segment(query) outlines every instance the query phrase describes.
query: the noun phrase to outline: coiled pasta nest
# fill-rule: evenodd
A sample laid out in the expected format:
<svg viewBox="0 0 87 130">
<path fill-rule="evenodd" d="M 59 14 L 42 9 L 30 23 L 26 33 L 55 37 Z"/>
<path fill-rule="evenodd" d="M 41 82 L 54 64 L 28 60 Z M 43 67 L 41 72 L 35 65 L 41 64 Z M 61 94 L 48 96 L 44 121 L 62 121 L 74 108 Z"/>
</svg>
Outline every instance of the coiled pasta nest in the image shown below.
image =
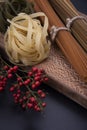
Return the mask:
<svg viewBox="0 0 87 130">
<path fill-rule="evenodd" d="M 4 40 L 5 44 L 5 49 L 8 55 L 11 62 L 21 64 L 21 63 L 26 66 L 28 65 L 31 66 L 39 63 L 48 57 L 50 50 L 50 42 L 51 41 L 47 40 L 48 32 L 47 34 L 48 24 L 48 19 L 46 15 L 42 12 L 37 12 L 39 13 L 34 13 L 30 15 L 23 13 L 18 14 L 18 16 L 14 17 L 10 22 L 9 18 L 8 21 L 10 24 L 10 26 L 8 28 L 6 33 L 5 34 Z M 40 16 L 44 16 L 44 25 L 42 26 L 39 19 L 36 18 Z"/>
</svg>

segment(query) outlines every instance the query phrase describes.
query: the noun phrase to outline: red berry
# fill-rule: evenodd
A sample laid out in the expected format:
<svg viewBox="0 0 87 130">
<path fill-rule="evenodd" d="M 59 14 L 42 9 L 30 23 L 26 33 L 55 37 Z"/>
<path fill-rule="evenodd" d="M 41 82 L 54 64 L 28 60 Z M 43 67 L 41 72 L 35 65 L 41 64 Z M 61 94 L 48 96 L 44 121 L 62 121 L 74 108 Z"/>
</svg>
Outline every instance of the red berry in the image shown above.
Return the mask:
<svg viewBox="0 0 87 130">
<path fill-rule="evenodd" d="M 17 93 L 20 93 L 22 91 L 19 89 L 18 88 Z"/>
<path fill-rule="evenodd" d="M 34 67 L 32 69 L 33 72 L 37 72 L 38 70 L 38 68 Z"/>
<path fill-rule="evenodd" d="M 10 72 L 7 77 L 9 78 L 9 79 L 13 77 L 13 76 Z"/>
<path fill-rule="evenodd" d="M 17 94 L 18 99 L 20 96 L 20 94 Z"/>
<path fill-rule="evenodd" d="M 42 104 L 42 107 L 46 107 L 46 103 L 44 101 Z"/>
<path fill-rule="evenodd" d="M 15 72 L 18 70 L 18 66 L 14 66 L 13 69 Z"/>
<path fill-rule="evenodd" d="M 23 101 L 22 97 L 20 100 L 19 98 L 19 103 L 22 103 Z"/>
<path fill-rule="evenodd" d="M 28 85 L 30 83 L 30 79 L 28 79 L 24 81 L 24 85 Z"/>
<path fill-rule="evenodd" d="M 46 96 L 45 92 L 44 94 L 43 92 L 40 96 L 42 97 L 40 98 L 45 98 Z"/>
<path fill-rule="evenodd" d="M 33 76 L 37 77 L 39 75 L 37 73 Z"/>
<path fill-rule="evenodd" d="M 22 82 L 19 82 L 19 85 L 20 87 L 24 85 L 23 84 Z"/>
<path fill-rule="evenodd" d="M 36 100 L 34 97 L 30 97 L 30 102 L 34 103 Z"/>
<path fill-rule="evenodd" d="M 28 108 L 32 108 L 33 106 L 33 104 L 31 103 L 29 103 L 27 104 Z"/>
<path fill-rule="evenodd" d="M 29 73 L 28 71 L 28 76 L 32 76 L 33 74 L 33 72 L 31 70 Z"/>
<path fill-rule="evenodd" d="M 16 94 L 14 92 L 13 97 L 16 97 Z"/>
<path fill-rule="evenodd" d="M 38 90 L 38 94 L 40 95 L 44 92 L 42 90 Z"/>
<path fill-rule="evenodd" d="M 8 74 L 12 73 L 11 69 L 10 68 L 7 72 Z"/>
<path fill-rule="evenodd" d="M 43 73 L 39 72 L 38 71 L 37 76 L 41 76 L 42 74 Z"/>
<path fill-rule="evenodd" d="M 40 73 L 43 73 L 44 71 L 41 67 L 39 70 Z"/>
<path fill-rule="evenodd" d="M 1 81 L 4 77 L 5 76 L 0 76 Z"/>
<path fill-rule="evenodd" d="M 14 98 L 16 100 L 18 100 L 17 94 Z"/>
<path fill-rule="evenodd" d="M 22 80 L 21 77 L 18 77 L 17 80 L 18 82 Z"/>
<path fill-rule="evenodd" d="M 38 106 L 36 111 L 40 112 L 41 111 L 40 106 L 39 108 Z"/>
<path fill-rule="evenodd" d="M 35 84 L 36 87 L 40 86 L 40 82 L 38 81 L 36 81 Z"/>
<path fill-rule="evenodd" d="M 0 92 L 4 90 L 4 88 L 2 87 L 0 87 Z"/>
<path fill-rule="evenodd" d="M 13 72 L 13 68 L 12 67 L 9 69 L 11 73 Z"/>
<path fill-rule="evenodd" d="M 4 81 L 5 81 L 6 83 L 7 79 L 5 76 L 3 80 Z"/>
<path fill-rule="evenodd" d="M 33 89 L 37 88 L 36 87 L 35 83 L 34 85 L 33 83 L 31 87 L 33 88 L 31 89 Z"/>
<path fill-rule="evenodd" d="M 4 70 L 8 70 L 10 68 L 7 66 L 8 65 L 4 66 Z"/>
<path fill-rule="evenodd" d="M 3 81 L 0 81 L 0 86 L 3 86 Z"/>
<path fill-rule="evenodd" d="M 25 96 L 23 96 L 23 100 L 26 100 L 28 98 Z"/>
<path fill-rule="evenodd" d="M 41 111 L 40 106 L 39 108 L 36 104 L 34 107 L 34 109 L 37 111 Z"/>
<path fill-rule="evenodd" d="M 36 76 L 34 79 L 35 81 L 39 81 L 40 80 L 40 76 Z"/>
<path fill-rule="evenodd" d="M 14 86 L 10 88 L 10 92 L 13 92 L 15 88 L 14 87 Z"/>
<path fill-rule="evenodd" d="M 44 77 L 44 81 L 48 81 L 48 80 L 47 76 L 45 79 Z"/>
<path fill-rule="evenodd" d="M 3 87 L 5 87 L 6 83 L 7 82 L 3 81 Z"/>
<path fill-rule="evenodd" d="M 24 104 L 23 103 L 22 108 L 26 108 L 26 104 Z"/>
<path fill-rule="evenodd" d="M 27 79 L 27 81 L 29 84 L 31 80 L 29 79 Z"/>
<path fill-rule="evenodd" d="M 24 81 L 23 85 L 24 83 L 24 85 L 28 85 L 27 79 L 26 81 Z"/>
<path fill-rule="evenodd" d="M 34 108 L 36 111 L 38 106 L 36 105 L 35 105 Z"/>
</svg>

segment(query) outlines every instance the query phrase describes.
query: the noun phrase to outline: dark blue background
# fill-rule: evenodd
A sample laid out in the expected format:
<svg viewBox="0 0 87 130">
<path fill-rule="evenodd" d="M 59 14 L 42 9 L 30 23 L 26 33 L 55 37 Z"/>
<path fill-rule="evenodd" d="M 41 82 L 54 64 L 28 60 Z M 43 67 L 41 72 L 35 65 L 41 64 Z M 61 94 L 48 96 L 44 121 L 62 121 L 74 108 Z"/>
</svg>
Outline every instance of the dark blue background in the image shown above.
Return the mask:
<svg viewBox="0 0 87 130">
<path fill-rule="evenodd" d="M 87 130 L 87 110 L 86 110 L 79 105 L 67 98 L 61 94 L 60 94 L 54 90 L 47 86 L 46 85 L 46 90 L 48 93 L 46 100 L 47 106 L 44 111 L 43 113 L 37 113 L 33 111 L 22 111 L 19 107 L 14 105 L 11 99 L 11 95 L 9 98 L 9 94 L 5 92 L 2 94 L 0 94 L 0 130 Z M 75 5 L 79 11 L 81 11 L 86 14 L 87 14 L 87 0 L 72 0 L 72 1 Z"/>
<path fill-rule="evenodd" d="M 71 0 L 78 10 L 86 14 L 87 14 L 87 0 Z"/>
</svg>

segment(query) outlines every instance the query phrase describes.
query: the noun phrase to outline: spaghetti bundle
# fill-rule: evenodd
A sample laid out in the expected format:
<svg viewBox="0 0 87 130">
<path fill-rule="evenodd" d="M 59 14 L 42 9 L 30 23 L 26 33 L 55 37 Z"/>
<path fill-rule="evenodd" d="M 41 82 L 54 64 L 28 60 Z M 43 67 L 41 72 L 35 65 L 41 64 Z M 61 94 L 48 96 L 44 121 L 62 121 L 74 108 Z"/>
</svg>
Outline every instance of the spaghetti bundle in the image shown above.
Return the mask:
<svg viewBox="0 0 87 130">
<path fill-rule="evenodd" d="M 56 41 L 57 45 L 61 48 L 62 51 L 65 55 L 69 61 L 75 69 L 79 74 L 81 78 L 87 81 L 87 56 L 86 54 L 74 38 L 70 33 L 71 32 L 65 31 L 61 31 L 57 34 Z M 36 5 L 35 7 L 36 11 L 43 11 L 47 16 L 48 17 L 50 26 L 49 27 L 49 32 L 51 28 L 54 25 L 58 27 L 64 27 L 63 23 L 61 21 L 54 11 L 53 10 L 48 1 L 48 0 L 37 0 L 33 1 L 37 4 Z"/>
<path fill-rule="evenodd" d="M 40 12 L 38 13 L 34 13 L 30 15 L 23 13 L 17 14 L 19 15 L 15 17 L 10 21 L 9 19 L 8 21 L 10 24 L 5 35 L 5 40 L 4 38 L 5 45 L 5 49 L 8 55 L 11 62 L 16 63 L 22 63 L 23 65 L 27 65 L 31 66 L 39 63 L 43 60 L 48 57 L 50 49 L 50 43 L 47 39 L 48 33 L 47 34 L 48 24 L 48 19 L 46 15 L 44 13 Z M 39 19 L 35 19 L 40 16 L 44 16 L 44 25 L 42 26 Z"/>
<path fill-rule="evenodd" d="M 64 23 L 66 24 L 67 20 L 67 18 L 73 19 L 72 18 L 80 15 L 76 8 L 74 6 L 70 1 L 71 0 L 49 0 L 49 1 L 52 5 L 57 14 L 58 14 Z M 78 41 L 78 42 L 84 50 L 86 53 L 87 51 L 87 21 L 82 19 L 78 19 L 76 20 L 72 23 L 71 30 L 71 31 L 74 36 Z"/>
</svg>

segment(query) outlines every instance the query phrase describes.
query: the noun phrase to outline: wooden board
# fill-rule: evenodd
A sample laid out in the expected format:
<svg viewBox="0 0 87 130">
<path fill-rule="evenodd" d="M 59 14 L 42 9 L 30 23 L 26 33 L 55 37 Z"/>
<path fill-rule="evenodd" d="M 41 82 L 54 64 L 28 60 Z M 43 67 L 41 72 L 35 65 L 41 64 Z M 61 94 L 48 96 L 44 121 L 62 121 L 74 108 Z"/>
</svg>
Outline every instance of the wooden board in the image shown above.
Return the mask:
<svg viewBox="0 0 87 130">
<path fill-rule="evenodd" d="M 68 61 L 67 61 L 66 57 L 64 57 L 62 53 L 58 47 L 54 42 L 54 46 L 53 44 L 52 47 L 50 55 L 48 59 L 39 65 L 41 67 L 46 70 L 47 74 L 48 74 L 50 79 L 48 85 L 55 89 L 61 93 L 68 97 L 82 106 L 87 109 L 87 83 L 85 83 L 81 80 L 79 76 L 75 71 Z M 86 17 L 87 19 L 87 16 L 81 13 L 79 14 L 82 15 Z"/>
<path fill-rule="evenodd" d="M 48 85 L 68 97 L 82 106 L 87 109 L 87 83 L 84 83 L 79 77 L 79 75 L 78 75 L 70 64 L 62 53 L 61 51 L 55 43 L 54 42 L 51 48 L 51 51 L 48 59 L 47 59 L 38 65 L 36 66 L 41 67 L 46 71 L 46 72 L 49 77 L 49 80 Z M 0 54 L 1 52 L 3 56 L 4 54 L 7 59 L 5 52 L 4 51 L 4 47 L 3 36 L 4 35 L 0 34 Z"/>
<path fill-rule="evenodd" d="M 44 70 L 45 68 L 45 70 L 48 75 L 50 80 L 49 79 L 48 85 L 55 89 L 61 93 L 65 95 L 76 102 L 81 105 L 85 108 L 87 109 L 87 84 L 82 81 L 81 80 L 79 76 L 72 67 L 63 55 L 61 51 L 60 51 L 56 45 L 55 43 L 53 46 L 52 44 L 51 52 L 49 58 L 40 64 L 39 63 L 38 67 L 42 67 Z"/>
</svg>

